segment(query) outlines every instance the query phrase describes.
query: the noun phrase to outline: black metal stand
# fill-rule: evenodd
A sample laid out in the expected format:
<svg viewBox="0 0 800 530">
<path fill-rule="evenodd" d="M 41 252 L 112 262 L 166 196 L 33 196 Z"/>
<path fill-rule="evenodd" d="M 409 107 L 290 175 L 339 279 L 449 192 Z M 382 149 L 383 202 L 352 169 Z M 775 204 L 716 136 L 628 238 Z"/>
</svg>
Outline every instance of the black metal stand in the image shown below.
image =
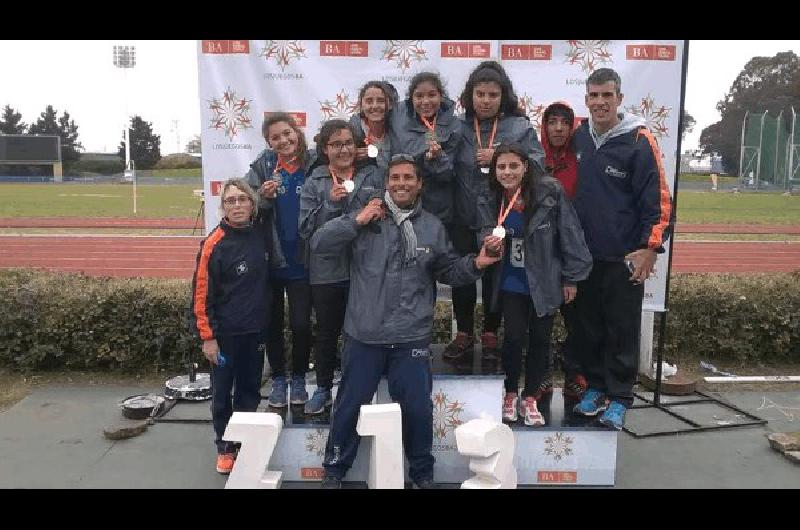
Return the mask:
<svg viewBox="0 0 800 530">
<path fill-rule="evenodd" d="M 204 199 L 203 199 L 199 208 L 194 225 L 192 235 L 195 235 L 195 233 L 202 218 L 203 220 L 204 218 L 204 207 L 205 203 Z M 202 232 L 203 227 L 201 226 L 200 228 Z"/>
<path fill-rule="evenodd" d="M 667 271 L 665 294 L 664 310 L 661 314 L 657 360 L 655 388 L 652 401 L 634 391 L 634 396 L 647 403 L 640 405 L 633 405 L 633 409 L 655 408 L 689 425 L 686 429 L 674 429 L 644 433 L 639 433 L 623 427 L 624 431 L 638 438 L 725 429 L 740 427 L 766 424 L 767 421 L 709 395 L 698 391 L 693 392 L 703 398 L 670 402 L 666 404 L 661 404 L 661 388 L 663 353 L 666 335 L 666 323 L 669 294 L 669 288 L 674 239 L 674 233 L 669 242 L 670 250 Z M 751 420 L 747 422 L 704 426 L 669 409 L 675 406 L 710 402 L 732 410 Z M 682 84 L 680 104 L 682 112 L 684 107 L 686 87 L 686 72 L 688 61 L 689 42 L 685 40 L 683 54 Z M 672 205 L 672 211 L 676 212 L 677 204 L 679 177 L 679 163 L 676 167 Z M 679 136 L 677 146 L 676 159 L 680 160 L 681 140 Z"/>
<path fill-rule="evenodd" d="M 656 382 L 652 400 L 634 391 L 635 397 L 645 402 L 645 404 L 633 405 L 631 409 L 640 409 L 655 408 L 687 424 L 687 428 L 640 433 L 623 426 L 623 430 L 636 438 L 642 438 L 696 432 L 701 432 L 767 424 L 767 420 L 762 419 L 731 404 L 722 401 L 708 394 L 696 390 L 692 395 L 698 395 L 703 398 L 675 401 L 665 404 L 661 404 L 661 382 L 663 355 L 666 333 L 666 319 L 667 315 L 666 311 L 661 314 L 661 320 L 659 328 L 659 340 L 657 354 Z M 671 407 L 704 403 L 713 403 L 731 410 L 749 419 L 751 421 L 733 423 L 721 425 L 702 425 L 670 409 Z"/>
</svg>

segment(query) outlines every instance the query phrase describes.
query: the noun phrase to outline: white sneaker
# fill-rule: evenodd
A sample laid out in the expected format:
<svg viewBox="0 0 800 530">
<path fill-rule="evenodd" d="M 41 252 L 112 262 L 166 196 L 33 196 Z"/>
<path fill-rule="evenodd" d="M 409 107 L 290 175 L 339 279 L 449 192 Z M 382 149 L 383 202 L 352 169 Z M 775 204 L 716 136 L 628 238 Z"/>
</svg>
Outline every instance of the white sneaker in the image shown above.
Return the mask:
<svg viewBox="0 0 800 530">
<path fill-rule="evenodd" d="M 502 419 L 503 421 L 516 422 L 518 418 L 518 397 L 517 393 L 505 393 L 503 400 Z"/>
<path fill-rule="evenodd" d="M 545 426 L 545 421 L 543 415 L 539 412 L 536 400 L 533 396 L 527 396 L 520 404 L 520 414 L 523 418 L 525 426 Z"/>
</svg>

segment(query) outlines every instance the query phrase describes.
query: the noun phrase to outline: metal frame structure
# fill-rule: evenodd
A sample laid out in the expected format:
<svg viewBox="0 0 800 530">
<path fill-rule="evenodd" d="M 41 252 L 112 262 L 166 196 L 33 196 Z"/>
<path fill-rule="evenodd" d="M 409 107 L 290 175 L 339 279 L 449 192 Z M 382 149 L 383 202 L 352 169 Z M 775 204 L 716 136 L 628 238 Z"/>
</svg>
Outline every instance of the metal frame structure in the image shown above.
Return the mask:
<svg viewBox="0 0 800 530">
<path fill-rule="evenodd" d="M 633 394 L 646 404 L 634 405 L 632 409 L 646 409 L 653 408 L 666 413 L 688 424 L 688 428 L 641 433 L 623 426 L 624 431 L 636 438 L 640 438 L 724 429 L 766 424 L 766 421 L 736 407 L 707 394 L 695 390 L 694 394 L 700 395 L 703 399 L 673 402 L 666 404 L 661 404 L 661 389 L 663 354 L 666 337 L 666 321 L 668 309 L 670 274 L 673 255 L 674 235 L 670 239 L 670 251 L 668 263 L 664 306 L 665 310 L 661 315 L 657 356 L 655 387 L 652 400 L 648 399 L 637 392 Z M 749 422 L 723 425 L 704 426 L 670 409 L 674 406 L 710 402 L 728 408 L 751 419 Z M 688 41 L 686 41 L 684 48 L 681 95 L 681 109 L 684 108 L 686 85 L 686 76 L 688 61 Z M 678 193 L 679 179 L 676 178 L 672 202 L 673 212 L 676 211 Z M 678 138 L 677 152 L 680 153 L 681 138 Z M 742 141 L 744 144 L 744 125 L 743 123 Z M 680 168 L 676 163 L 676 172 Z M 762 118 L 762 134 L 763 132 L 763 116 Z"/>
<path fill-rule="evenodd" d="M 787 170 L 787 190 L 791 192 L 793 183 L 796 181 L 800 182 L 800 144 L 794 143 L 796 131 L 795 129 L 797 118 L 794 108 L 791 106 L 792 116 L 792 125 L 789 140 L 788 150 L 787 148 L 789 158 Z"/>
</svg>

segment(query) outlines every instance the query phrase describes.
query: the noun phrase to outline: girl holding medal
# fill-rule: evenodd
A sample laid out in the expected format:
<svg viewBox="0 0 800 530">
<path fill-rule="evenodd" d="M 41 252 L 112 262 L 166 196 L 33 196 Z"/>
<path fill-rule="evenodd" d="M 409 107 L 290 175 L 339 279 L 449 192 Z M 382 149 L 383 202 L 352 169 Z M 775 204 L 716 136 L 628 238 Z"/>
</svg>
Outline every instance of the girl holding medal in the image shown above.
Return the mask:
<svg viewBox="0 0 800 530">
<path fill-rule="evenodd" d="M 546 422 L 538 407 L 538 402 L 552 393 L 552 384 L 546 376 L 550 365 L 550 342 L 554 316 L 562 303 L 571 303 L 577 292 L 577 282 L 588 277 L 593 263 L 578 218 L 560 183 L 549 175 L 545 175 L 537 164 L 531 162 L 524 147 L 518 144 L 503 143 L 495 149 L 491 160 L 487 194 L 479 200 L 480 235 L 488 250 L 502 251 L 503 259 L 493 271 L 492 291 L 485 294 L 493 306 L 501 309 L 505 324 L 505 336 L 502 353 L 503 366 L 506 374 L 502 420 L 514 422 L 521 415 L 526 426 L 542 426 Z M 529 337 L 526 357 L 525 384 L 520 402 L 518 386 L 522 362 L 522 345 L 527 330 Z"/>
<path fill-rule="evenodd" d="M 415 75 L 410 81 L 407 99 L 400 104 L 391 116 L 391 148 L 392 154 L 402 153 L 411 155 L 420 171 L 423 183 L 422 196 L 422 207 L 440 219 L 447 227 L 453 220 L 453 163 L 461 138 L 461 126 L 454 114 L 455 103 L 448 98 L 439 75 L 431 72 L 422 72 Z"/>
<path fill-rule="evenodd" d="M 476 235 L 480 227 L 477 213 L 478 199 L 488 188 L 490 165 L 496 146 L 503 142 L 515 142 L 521 145 L 532 163 L 542 168 L 544 152 L 530 121 L 520 108 L 511 82 L 502 66 L 497 61 L 484 61 L 477 66 L 469 76 L 459 100 L 466 112 L 461 119 L 463 138 L 455 160 L 455 217 L 450 236 L 456 250 L 463 255 L 476 252 L 478 247 Z M 445 350 L 445 358 L 461 362 L 470 361 L 474 350 L 474 312 L 477 296 L 476 285 L 470 285 L 453 290 L 453 304 L 458 333 Z M 500 313 L 487 303 L 489 296 L 483 295 L 484 331 L 481 337 L 483 364 L 485 369 L 492 371 L 497 365 L 497 332 L 501 319 Z M 482 293 L 490 293 L 492 275 L 487 273 L 482 280 Z"/>
<path fill-rule="evenodd" d="M 345 253 L 334 254 L 311 252 L 309 246 L 312 235 L 327 222 L 343 215 L 360 211 L 369 203 L 382 200 L 384 187 L 383 170 L 378 168 L 373 158 L 356 160 L 356 129 L 346 121 L 335 119 L 323 123 L 316 139 L 316 148 L 320 163 L 306 180 L 301 190 L 299 224 L 299 233 L 305 244 L 309 267 L 309 282 L 312 287 L 312 303 L 317 321 L 317 333 L 315 347 L 317 389 L 305 405 L 305 414 L 320 414 L 332 403 L 332 392 L 334 369 L 337 357 L 338 340 L 343 326 L 349 286 L 349 256 Z"/>
<path fill-rule="evenodd" d="M 350 123 L 356 131 L 356 160 L 363 160 L 370 158 L 374 159 L 379 167 L 384 168 L 388 166 L 391 148 L 390 135 L 388 135 L 389 115 L 397 100 L 397 91 L 390 83 L 382 81 L 368 81 L 359 91 L 359 113 L 353 115 L 350 119 Z"/>
<path fill-rule="evenodd" d="M 298 220 L 301 188 L 317 156 L 308 150 L 304 133 L 289 114 L 280 112 L 269 115 L 263 123 L 261 132 L 268 146 L 252 164 L 245 178 L 249 184 L 261 196 L 258 204 L 259 222 L 264 225 L 272 259 L 271 306 L 272 322 L 268 328 L 267 353 L 272 374 L 272 385 L 268 403 L 270 407 L 283 408 L 289 403 L 303 405 L 308 398 L 305 381 L 309 361 L 311 342 L 311 292 L 307 268 L 304 264 L 298 232 Z M 290 328 L 292 333 L 292 347 L 291 396 L 287 397 L 284 332 L 285 297 L 288 298 Z"/>
</svg>

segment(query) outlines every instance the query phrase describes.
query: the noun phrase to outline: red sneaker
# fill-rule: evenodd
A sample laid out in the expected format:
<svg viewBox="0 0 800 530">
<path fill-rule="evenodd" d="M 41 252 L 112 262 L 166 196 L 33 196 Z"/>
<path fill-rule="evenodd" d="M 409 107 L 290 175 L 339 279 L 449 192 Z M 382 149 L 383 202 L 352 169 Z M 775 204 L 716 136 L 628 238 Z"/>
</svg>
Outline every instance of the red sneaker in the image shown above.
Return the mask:
<svg viewBox="0 0 800 530">
<path fill-rule="evenodd" d="M 579 374 L 566 380 L 564 385 L 563 396 L 568 399 L 575 400 L 581 400 L 588 387 L 588 383 L 586 379 L 583 375 Z"/>
<path fill-rule="evenodd" d="M 218 454 L 216 462 L 216 471 L 222 474 L 229 474 L 232 470 L 235 461 L 235 457 L 233 453 L 225 453 L 221 454 Z"/>
</svg>

